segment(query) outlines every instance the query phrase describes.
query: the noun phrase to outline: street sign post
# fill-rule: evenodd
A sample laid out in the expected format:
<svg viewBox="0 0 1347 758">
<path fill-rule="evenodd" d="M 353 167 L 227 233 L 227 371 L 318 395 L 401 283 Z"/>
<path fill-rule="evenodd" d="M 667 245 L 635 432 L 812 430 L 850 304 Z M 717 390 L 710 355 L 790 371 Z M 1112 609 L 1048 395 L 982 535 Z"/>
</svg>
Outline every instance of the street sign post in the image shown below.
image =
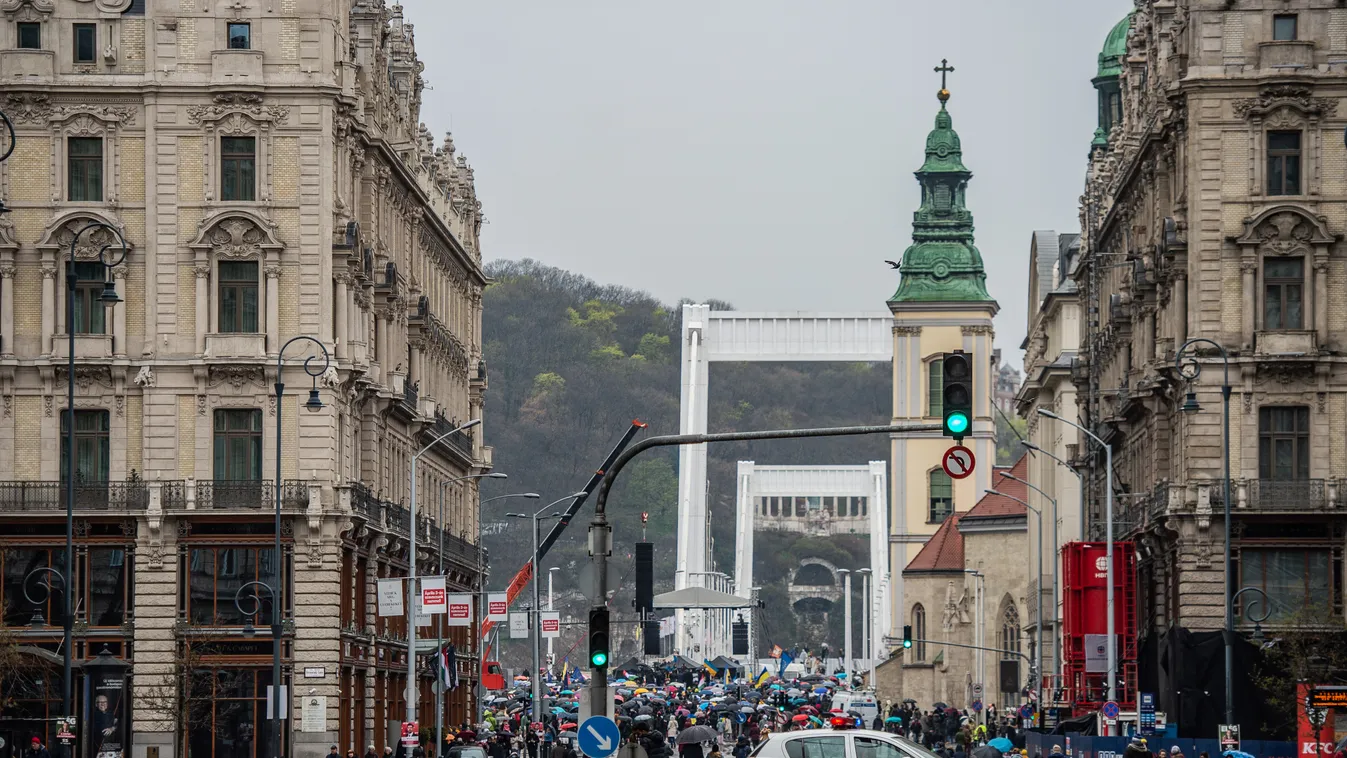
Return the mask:
<svg viewBox="0 0 1347 758">
<path fill-rule="evenodd" d="M 973 701 L 972 709 L 973 709 L 975 713 L 979 713 L 983 710 L 983 705 L 982 700 L 978 699 Z"/>
<path fill-rule="evenodd" d="M 961 446 L 955 446 L 948 449 L 942 457 L 942 466 L 946 474 L 953 479 L 964 479 L 972 474 L 976 466 L 976 461 L 972 450 Z"/>
<path fill-rule="evenodd" d="M 972 684 L 972 697 L 976 700 L 980 700 L 984 694 L 983 686 L 981 682 Z"/>
<path fill-rule="evenodd" d="M 577 730 L 578 742 L 582 753 L 589 758 L 607 758 L 617 752 L 620 745 L 620 733 L 616 724 L 613 720 L 603 716 L 591 716 L 582 723 Z"/>
</svg>

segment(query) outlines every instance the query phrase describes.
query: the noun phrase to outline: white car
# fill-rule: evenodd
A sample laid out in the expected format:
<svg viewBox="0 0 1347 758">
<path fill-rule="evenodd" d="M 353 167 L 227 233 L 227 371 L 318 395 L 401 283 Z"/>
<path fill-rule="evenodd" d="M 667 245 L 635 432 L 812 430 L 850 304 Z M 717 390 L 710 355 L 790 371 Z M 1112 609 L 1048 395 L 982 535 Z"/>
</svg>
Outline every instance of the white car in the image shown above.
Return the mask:
<svg viewBox="0 0 1347 758">
<path fill-rule="evenodd" d="M 860 729 L 826 730 L 820 729 L 773 733 L 750 754 L 750 758 L 939 758 L 935 754 L 907 739 L 883 732 Z"/>
</svg>

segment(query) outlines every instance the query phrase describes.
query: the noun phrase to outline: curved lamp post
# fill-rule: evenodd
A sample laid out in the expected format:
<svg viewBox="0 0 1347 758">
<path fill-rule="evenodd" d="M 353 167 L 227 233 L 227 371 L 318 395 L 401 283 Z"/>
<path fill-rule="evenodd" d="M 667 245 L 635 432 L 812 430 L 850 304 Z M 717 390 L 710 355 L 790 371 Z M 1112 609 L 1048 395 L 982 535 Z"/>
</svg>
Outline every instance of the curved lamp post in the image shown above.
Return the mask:
<svg viewBox="0 0 1347 758">
<path fill-rule="evenodd" d="M 60 580 L 63 590 L 66 586 L 64 582 L 64 576 L 54 568 L 46 567 L 40 567 L 28 573 L 24 578 L 22 587 L 25 599 L 34 607 L 34 612 L 29 625 L 36 630 L 47 626 L 41 612 L 41 605 L 50 599 L 53 590 L 52 579 Z M 43 596 L 39 599 L 33 597 L 29 591 L 30 580 L 35 576 L 40 574 L 45 577 L 35 585 L 43 590 Z"/>
<path fill-rule="evenodd" d="M 273 606 L 276 605 L 276 594 L 273 586 L 261 581 L 251 581 L 239 587 L 234 596 L 234 603 L 239 612 L 248 619 L 242 631 L 243 637 L 252 638 L 256 632 L 252 622 L 255 617 L 260 613 L 262 605 L 262 598 L 255 589 L 246 598 L 243 593 L 250 588 L 256 588 L 265 591 L 272 598 Z M 244 609 L 244 602 L 248 603 L 250 609 Z"/>
<path fill-rule="evenodd" d="M 1224 347 L 1211 339 L 1199 337 L 1187 340 L 1178 350 L 1175 357 L 1175 368 L 1181 376 L 1193 382 L 1202 374 L 1202 366 L 1194 352 L 1189 349 L 1196 345 L 1204 344 L 1217 349 L 1223 362 L 1223 383 L 1221 388 L 1223 409 L 1222 444 L 1223 474 L 1223 501 L 1225 536 L 1223 569 L 1225 577 L 1224 592 L 1228 599 L 1225 611 L 1224 649 L 1225 684 L 1225 711 L 1227 724 L 1234 724 L 1233 684 L 1233 642 L 1234 630 L 1231 564 L 1231 541 L 1232 531 L 1230 482 L 1230 404 L 1232 389 L 1229 377 L 1229 357 Z M 1187 413 L 1200 411 L 1195 392 L 1189 391 L 1179 411 Z"/>
<path fill-rule="evenodd" d="M 1261 588 L 1250 586 L 1245 586 L 1235 593 L 1230 600 L 1229 606 L 1233 607 L 1237 601 L 1244 593 L 1249 592 L 1255 593 L 1261 597 L 1261 601 L 1251 601 L 1244 608 L 1244 615 L 1256 625 L 1252 636 L 1253 641 L 1261 643 L 1265 638 L 1261 628 L 1261 623 L 1265 622 L 1270 617 L 1272 609 L 1269 597 Z M 1255 602 L 1260 602 L 1263 609 L 1262 614 L 1255 616 L 1250 612 Z"/>
<path fill-rule="evenodd" d="M 587 492 L 579 491 L 554 501 L 531 515 L 524 513 L 506 513 L 507 518 L 531 519 L 533 545 L 531 559 L 531 569 L 533 589 L 533 604 L 535 615 L 533 646 L 533 668 L 531 676 L 533 687 L 533 718 L 545 724 L 546 714 L 543 707 L 544 702 L 541 671 L 541 619 L 540 586 L 538 571 L 539 524 L 543 519 L 561 518 L 563 514 L 557 511 L 544 517 L 543 513 L 563 502 L 586 496 Z"/>
<path fill-rule="evenodd" d="M 307 335 L 300 335 L 290 339 L 281 346 L 276 355 L 276 378 L 274 386 L 276 394 L 275 478 L 274 485 L 274 578 L 271 626 L 273 653 L 272 671 L 273 713 L 276 723 L 272 733 L 274 744 L 273 756 L 280 756 L 286 722 L 279 717 L 282 712 L 288 714 L 288 707 L 283 712 L 280 706 L 283 689 L 281 666 L 282 652 L 282 603 L 277 592 L 283 589 L 283 569 L 284 559 L 281 542 L 282 480 L 282 427 L 284 382 L 282 370 L 286 351 L 294 342 L 308 342 L 317 347 L 322 357 L 322 366 L 314 366 L 319 355 L 310 355 L 304 359 L 302 367 L 311 380 L 309 396 L 303 407 L 310 412 L 319 412 L 323 407 L 316 380 L 325 373 L 330 365 L 330 356 L 322 341 Z"/>
<path fill-rule="evenodd" d="M 76 452 L 74 406 L 76 336 L 75 311 L 76 289 L 78 281 L 76 273 L 76 254 L 80 240 L 86 233 L 101 229 L 110 232 L 119 250 L 110 261 L 106 255 L 115 243 L 111 241 L 98 248 L 97 259 L 107 274 L 102 292 L 96 300 L 104 306 L 122 302 L 111 274 L 111 269 L 125 262 L 129 252 L 126 242 L 118 229 L 104 222 L 92 222 L 79 230 L 72 238 L 66 272 L 67 285 L 66 326 L 68 342 L 67 377 L 67 406 L 65 411 L 67 456 L 66 485 L 66 544 L 65 548 L 63 586 L 69 589 L 73 584 L 73 517 L 78 456 Z M 63 646 L 62 716 L 74 716 L 72 709 L 72 667 L 73 613 L 71 592 L 63 592 Z M 5 122 L 12 136 L 13 131 L 6 117 Z M 13 138 L 8 149 L 13 150 Z"/>
<path fill-rule="evenodd" d="M 437 573 L 443 575 L 444 536 L 445 526 L 445 490 L 450 485 L 467 480 L 488 478 L 499 479 L 508 479 L 508 474 L 492 472 L 468 475 L 451 479 L 439 484 L 439 512 L 437 526 L 439 527 L 438 564 Z M 437 745 L 442 745 L 444 740 L 443 731 L 443 703 L 444 691 L 443 687 L 435 687 L 435 698 L 436 717 L 435 738 Z M 443 624 L 436 622 L 437 638 L 437 653 L 443 646 Z M 474 712 L 478 707 L 477 703 L 480 698 L 480 663 L 481 657 L 479 653 L 479 673 L 474 695 Z M 480 628 L 480 604 L 483 598 L 478 598 L 478 602 L 474 603 L 474 624 Z M 478 569 L 479 583 L 484 567 L 480 559 L 480 546 L 478 556 Z M 480 523 L 480 513 L 477 521 Z M 484 592 L 484 583 L 481 584 Z"/>
<path fill-rule="evenodd" d="M 1040 453 L 1055 461 L 1075 475 L 1078 481 L 1078 499 L 1080 507 L 1079 524 L 1080 533 L 1079 538 L 1084 543 L 1086 536 L 1085 530 L 1084 495 L 1085 491 L 1083 475 L 1068 462 L 1055 454 L 1027 440 L 1021 440 L 1020 444 L 1028 450 Z"/>
<path fill-rule="evenodd" d="M 1059 421 L 1075 428 L 1101 447 L 1105 455 L 1105 461 L 1106 581 L 1106 605 L 1107 663 L 1106 698 L 1111 701 L 1116 700 L 1117 666 L 1116 622 L 1115 613 L 1115 580 L 1113 514 L 1113 459 L 1111 446 L 1106 443 L 1098 436 L 1079 424 L 1068 420 L 1042 407 L 1036 409 L 1039 415 Z M 1082 504 L 1084 494 L 1082 489 Z"/>
</svg>

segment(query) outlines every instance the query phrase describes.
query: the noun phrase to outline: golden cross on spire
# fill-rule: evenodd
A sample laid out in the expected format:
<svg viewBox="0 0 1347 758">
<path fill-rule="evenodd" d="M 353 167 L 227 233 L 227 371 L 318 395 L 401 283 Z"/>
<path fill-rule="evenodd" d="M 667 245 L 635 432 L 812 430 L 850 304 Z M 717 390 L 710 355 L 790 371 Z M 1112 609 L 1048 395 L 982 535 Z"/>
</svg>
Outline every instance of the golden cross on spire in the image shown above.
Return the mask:
<svg viewBox="0 0 1347 758">
<path fill-rule="evenodd" d="M 947 82 L 946 77 L 948 73 L 955 71 L 955 68 L 949 65 L 947 59 L 942 59 L 941 66 L 934 68 L 934 71 L 941 74 L 941 88 L 938 94 L 938 99 L 943 103 L 949 99 L 949 92 L 947 88 Z"/>
</svg>

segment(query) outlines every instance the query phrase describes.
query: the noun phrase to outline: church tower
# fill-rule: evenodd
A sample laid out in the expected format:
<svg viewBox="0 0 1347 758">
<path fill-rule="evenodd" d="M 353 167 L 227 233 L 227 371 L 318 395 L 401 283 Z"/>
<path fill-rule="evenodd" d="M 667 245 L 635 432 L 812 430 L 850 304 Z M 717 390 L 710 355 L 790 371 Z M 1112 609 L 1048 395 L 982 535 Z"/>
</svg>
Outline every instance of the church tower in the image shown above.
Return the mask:
<svg viewBox="0 0 1347 758">
<path fill-rule="evenodd" d="M 887 303 L 893 315 L 893 423 L 938 423 L 943 419 L 941 354 L 961 349 L 973 356 L 974 374 L 973 427 L 964 443 L 976 455 L 977 467 L 972 476 L 954 482 L 942 471 L 941 456 L 953 441 L 937 432 L 896 435 L 891 441 L 891 536 L 890 573 L 894 594 L 892 627 L 911 624 L 912 611 L 903 600 L 902 571 L 951 513 L 970 510 L 993 481 L 991 475 L 995 456 L 995 427 L 993 415 L 992 322 L 999 306 L 987 292 L 981 255 L 975 245 L 973 219 L 965 198 L 972 174 L 963 164 L 960 140 L 947 107 L 950 96 L 943 77 L 954 69 L 942 60 L 942 84 L 934 128 L 926 139 L 925 162 L 915 174 L 921 188 L 921 204 L 913 216 L 913 243 L 901 256 L 899 288 Z"/>
</svg>

